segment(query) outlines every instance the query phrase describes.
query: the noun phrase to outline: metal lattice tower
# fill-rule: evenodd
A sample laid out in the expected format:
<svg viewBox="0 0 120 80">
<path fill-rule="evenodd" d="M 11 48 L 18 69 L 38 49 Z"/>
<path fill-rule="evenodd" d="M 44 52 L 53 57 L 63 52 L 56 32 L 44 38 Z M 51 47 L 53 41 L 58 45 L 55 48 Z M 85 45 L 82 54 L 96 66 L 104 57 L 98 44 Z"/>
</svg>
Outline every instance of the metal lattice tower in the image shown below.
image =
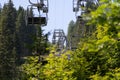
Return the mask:
<svg viewBox="0 0 120 80">
<path fill-rule="evenodd" d="M 64 49 L 68 49 L 69 47 L 68 41 L 66 36 L 65 35 L 64 31 L 61 29 L 55 29 L 53 34 L 52 43 L 56 45 L 57 47 L 57 51 L 60 51 Z"/>
</svg>

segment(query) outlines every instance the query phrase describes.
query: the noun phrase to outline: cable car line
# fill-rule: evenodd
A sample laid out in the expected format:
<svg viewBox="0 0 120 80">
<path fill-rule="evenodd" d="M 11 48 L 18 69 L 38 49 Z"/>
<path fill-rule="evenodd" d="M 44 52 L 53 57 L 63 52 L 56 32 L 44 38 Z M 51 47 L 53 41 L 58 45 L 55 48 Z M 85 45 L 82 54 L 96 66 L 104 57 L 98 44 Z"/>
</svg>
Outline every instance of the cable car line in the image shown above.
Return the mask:
<svg viewBox="0 0 120 80">
<path fill-rule="evenodd" d="M 36 7 L 38 10 L 39 17 L 38 15 L 38 17 L 32 16 L 32 17 L 28 15 L 27 16 L 27 20 L 28 24 L 38 24 L 46 26 L 47 25 L 48 13 L 47 15 L 48 11 L 48 6 L 49 8 L 48 4 L 48 0 L 41 0 L 39 1 L 37 0 L 37 3 L 30 2 L 32 1 L 30 0 L 29 1 L 30 4 L 32 4 L 27 7 L 29 8 L 29 6 L 33 9 L 32 10 L 36 9 L 32 7 Z M 89 12 L 88 8 L 93 4 L 98 5 L 99 0 L 73 0 L 73 12 L 75 12 L 75 14 L 77 21 L 81 22 L 82 21 L 83 21 L 82 15 Z M 65 35 L 63 30 L 61 29 L 55 29 L 53 34 L 52 43 L 57 45 L 58 50 L 56 51 L 60 51 L 64 49 L 66 49 L 64 50 L 70 49 L 71 46 L 69 46 L 69 41 L 67 39 L 66 35 Z M 46 15 L 45 17 L 41 16 L 42 13 L 45 13 Z M 80 12 L 82 13 L 78 15 L 77 15 L 79 11 Z M 66 45 L 65 43 L 66 41 Z"/>
</svg>

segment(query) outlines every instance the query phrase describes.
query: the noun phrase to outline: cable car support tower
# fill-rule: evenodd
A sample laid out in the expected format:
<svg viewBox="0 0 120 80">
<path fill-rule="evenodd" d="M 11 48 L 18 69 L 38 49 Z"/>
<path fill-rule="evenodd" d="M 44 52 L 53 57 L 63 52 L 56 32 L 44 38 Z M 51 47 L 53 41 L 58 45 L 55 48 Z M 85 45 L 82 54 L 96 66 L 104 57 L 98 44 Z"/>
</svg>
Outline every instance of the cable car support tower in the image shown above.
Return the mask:
<svg viewBox="0 0 120 80">
<path fill-rule="evenodd" d="M 69 49 L 69 43 L 65 34 L 63 30 L 64 29 L 55 29 L 53 34 L 52 43 L 52 44 L 56 45 L 57 48 L 56 52 L 60 52 L 60 54 L 65 52 L 65 51 Z"/>
</svg>

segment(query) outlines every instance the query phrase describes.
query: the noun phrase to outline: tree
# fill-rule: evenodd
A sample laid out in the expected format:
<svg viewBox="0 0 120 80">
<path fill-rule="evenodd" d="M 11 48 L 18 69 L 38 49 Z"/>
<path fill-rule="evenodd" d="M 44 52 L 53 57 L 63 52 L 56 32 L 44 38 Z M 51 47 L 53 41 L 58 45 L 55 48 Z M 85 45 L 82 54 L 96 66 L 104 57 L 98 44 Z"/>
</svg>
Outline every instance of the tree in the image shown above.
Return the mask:
<svg viewBox="0 0 120 80">
<path fill-rule="evenodd" d="M 18 12 L 17 10 L 17 15 L 16 28 L 16 46 L 17 54 L 18 64 L 20 64 L 21 58 L 24 54 L 25 56 L 25 50 L 24 52 L 25 46 L 24 47 L 25 41 L 26 34 L 25 32 L 26 28 L 25 17 L 25 9 L 24 11 L 23 7 L 19 7 Z"/>
<path fill-rule="evenodd" d="M 71 47 L 72 48 L 76 48 L 80 40 L 80 36 L 82 35 L 81 32 L 82 34 L 81 30 L 82 31 L 80 26 L 81 26 L 78 22 L 71 21 L 69 24 L 68 28 L 68 32 L 67 37 L 69 41 L 69 43 Z M 82 27 L 83 27 L 84 26 L 82 26 Z"/>
<path fill-rule="evenodd" d="M 16 14 L 16 9 L 12 6 L 14 6 L 11 0 L 9 0 L 8 4 L 5 4 L 1 13 L 1 23 L 0 21 L 1 25 L 0 23 L 1 29 L 0 44 L 1 44 L 0 47 L 0 76 L 1 80 L 15 80 L 16 78 L 16 63 L 15 65 L 16 55 L 15 40 L 15 33 L 16 27 L 15 29 Z"/>
<path fill-rule="evenodd" d="M 68 32 L 67 37 L 69 41 L 70 39 L 70 38 L 73 33 L 75 27 L 75 23 L 72 19 L 72 22 L 71 20 L 68 26 Z"/>
<path fill-rule="evenodd" d="M 118 7 L 119 1 L 116 1 L 112 2 L 108 0 L 101 0 L 102 4 L 96 10 L 91 13 L 91 19 L 92 19 L 91 23 L 96 26 L 96 30 L 94 34 L 93 32 L 92 38 L 93 36 L 94 38 L 86 40 L 85 40 L 83 44 L 80 44 L 80 46 L 77 53 L 79 57 L 85 58 L 86 62 L 89 64 L 84 68 L 88 70 L 86 72 L 85 70 L 85 75 L 89 75 L 88 76 L 87 78 L 89 79 L 91 78 L 90 75 L 94 75 L 91 77 L 95 79 L 93 80 L 99 79 L 103 79 L 107 77 L 108 78 L 104 80 L 113 79 L 115 79 L 117 75 L 118 78 L 119 77 L 118 72 L 119 74 L 119 70 L 117 73 L 116 70 L 120 68 L 119 61 L 120 63 L 120 58 L 118 58 L 120 54 L 119 53 L 120 48 L 118 47 L 120 44 L 119 39 L 119 35 L 120 29 L 118 27 L 120 26 L 119 23 L 119 10 L 118 10 L 120 7 L 119 5 Z M 114 71 L 115 73 L 116 75 L 114 75 Z M 112 78 L 109 76 L 113 76 Z M 81 65 L 84 66 L 84 65 L 85 64 Z M 99 77 L 99 78 L 97 77 L 98 75 Z M 103 76 L 104 78 L 102 78 Z"/>
</svg>

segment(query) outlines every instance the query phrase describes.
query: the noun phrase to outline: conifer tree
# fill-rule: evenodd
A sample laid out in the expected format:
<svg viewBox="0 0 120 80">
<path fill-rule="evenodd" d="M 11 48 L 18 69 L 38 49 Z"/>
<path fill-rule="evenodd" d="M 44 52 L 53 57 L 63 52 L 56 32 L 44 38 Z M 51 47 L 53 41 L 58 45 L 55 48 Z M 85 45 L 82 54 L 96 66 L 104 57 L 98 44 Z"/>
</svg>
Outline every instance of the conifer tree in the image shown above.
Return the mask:
<svg viewBox="0 0 120 80">
<path fill-rule="evenodd" d="M 0 44 L 0 79 L 3 80 L 15 80 L 16 78 L 16 66 L 15 62 L 16 58 L 15 56 L 16 56 L 15 39 L 15 35 L 16 27 L 15 29 L 16 14 L 16 9 L 15 9 L 12 1 L 10 0 L 9 0 L 8 4 L 5 4 L 1 13 L 1 17 L 2 15 L 0 23 L 1 29 Z"/>
<path fill-rule="evenodd" d="M 26 26 L 25 21 L 25 10 L 21 7 L 20 6 L 17 12 L 17 16 L 16 27 L 16 46 L 17 54 L 17 58 L 18 62 L 20 61 L 20 59 L 24 54 L 24 45 L 25 31 Z M 19 63 L 18 63 L 18 64 L 19 64 Z"/>
</svg>

